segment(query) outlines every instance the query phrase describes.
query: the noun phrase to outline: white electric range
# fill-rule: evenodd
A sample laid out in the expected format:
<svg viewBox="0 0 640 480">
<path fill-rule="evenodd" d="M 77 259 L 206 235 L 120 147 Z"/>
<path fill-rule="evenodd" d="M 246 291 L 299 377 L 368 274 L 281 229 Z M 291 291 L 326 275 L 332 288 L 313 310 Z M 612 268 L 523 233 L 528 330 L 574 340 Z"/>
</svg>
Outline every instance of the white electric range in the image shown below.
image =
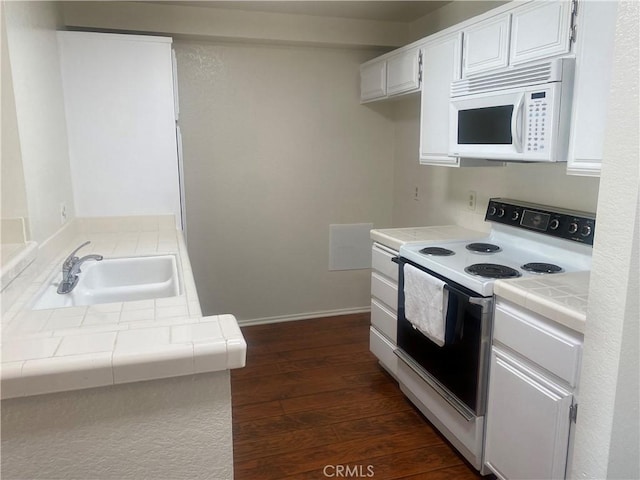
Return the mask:
<svg viewBox="0 0 640 480">
<path fill-rule="evenodd" d="M 557 274 L 568 272 L 589 271 L 591 264 L 591 253 L 595 229 L 595 215 L 507 199 L 490 199 L 485 218 L 492 223 L 492 231 L 483 239 L 404 244 L 399 251 L 399 274 L 397 348 L 394 352 L 399 359 L 398 380 L 404 393 L 449 440 L 472 465 L 481 470 L 489 359 L 493 313 L 493 288 L 495 280 Z M 443 283 L 444 296 L 443 317 L 446 332 L 445 345 L 439 345 L 420 332 L 405 314 L 405 268 L 415 268 Z"/>
</svg>

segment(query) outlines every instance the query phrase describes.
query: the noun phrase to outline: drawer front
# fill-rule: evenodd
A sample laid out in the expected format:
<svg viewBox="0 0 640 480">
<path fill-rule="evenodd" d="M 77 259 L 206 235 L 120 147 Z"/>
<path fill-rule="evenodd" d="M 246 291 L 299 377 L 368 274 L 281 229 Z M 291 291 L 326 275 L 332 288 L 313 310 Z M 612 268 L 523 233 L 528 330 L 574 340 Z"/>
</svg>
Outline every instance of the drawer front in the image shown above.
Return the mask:
<svg viewBox="0 0 640 480">
<path fill-rule="evenodd" d="M 371 304 L 371 323 L 376 329 L 382 333 L 395 344 L 397 341 L 397 314 L 394 309 L 393 311 L 375 299 L 372 299 Z"/>
<path fill-rule="evenodd" d="M 583 340 L 581 335 L 564 330 L 557 326 L 552 321 L 531 312 L 514 308 L 499 301 L 495 309 L 493 339 L 509 347 L 538 365 L 566 381 L 573 387 L 577 386 Z"/>
<path fill-rule="evenodd" d="M 397 307 L 398 288 L 397 284 L 375 272 L 371 275 L 371 295 L 376 298 L 395 311 Z"/>
<path fill-rule="evenodd" d="M 373 327 L 370 327 L 370 350 L 379 360 L 382 365 L 396 378 L 398 367 L 398 357 L 394 354 L 395 346 Z"/>
<path fill-rule="evenodd" d="M 394 251 L 384 250 L 378 246 L 374 245 L 372 249 L 372 269 L 392 279 L 397 283 L 398 279 L 398 264 L 392 261 L 392 258 L 396 257 L 398 253 L 390 253 Z"/>
</svg>

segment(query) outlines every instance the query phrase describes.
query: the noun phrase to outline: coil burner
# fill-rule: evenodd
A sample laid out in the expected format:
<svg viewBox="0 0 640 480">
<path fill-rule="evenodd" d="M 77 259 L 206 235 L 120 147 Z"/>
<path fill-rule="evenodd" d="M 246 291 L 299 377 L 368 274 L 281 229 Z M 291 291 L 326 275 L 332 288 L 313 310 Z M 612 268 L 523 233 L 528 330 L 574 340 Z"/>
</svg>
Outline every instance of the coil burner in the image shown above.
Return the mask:
<svg viewBox="0 0 640 480">
<path fill-rule="evenodd" d="M 533 273 L 548 274 L 560 273 L 564 271 L 560 266 L 554 264 L 546 263 L 533 262 L 521 266 L 522 269 Z"/>
<path fill-rule="evenodd" d="M 422 254 L 432 256 L 448 256 L 456 254 L 452 251 L 452 250 L 440 247 L 426 247 L 418 251 Z"/>
<path fill-rule="evenodd" d="M 471 243 L 466 245 L 466 249 L 471 251 L 475 253 L 489 254 L 498 252 L 502 250 L 498 245 L 487 243 Z"/>
<path fill-rule="evenodd" d="M 478 264 L 474 264 L 464 268 L 467 273 L 488 278 L 513 278 L 521 276 L 521 273 L 510 267 L 503 265 L 488 263 L 482 263 Z"/>
</svg>

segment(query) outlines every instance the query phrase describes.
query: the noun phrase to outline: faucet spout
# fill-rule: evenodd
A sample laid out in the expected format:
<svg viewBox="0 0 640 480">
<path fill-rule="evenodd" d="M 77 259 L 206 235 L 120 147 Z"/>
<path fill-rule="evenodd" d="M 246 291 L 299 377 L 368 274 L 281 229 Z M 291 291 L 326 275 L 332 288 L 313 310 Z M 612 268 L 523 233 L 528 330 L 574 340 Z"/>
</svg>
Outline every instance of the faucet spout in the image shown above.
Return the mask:
<svg viewBox="0 0 640 480">
<path fill-rule="evenodd" d="M 86 261 L 91 260 L 100 261 L 103 259 L 103 255 L 91 254 L 79 258 L 74 254 L 83 247 L 90 243 L 90 240 L 82 244 L 73 251 L 64 261 L 62 267 L 62 282 L 58 285 L 57 294 L 68 294 L 74 289 L 77 284 L 79 279 L 78 275 L 81 271 L 80 266 Z"/>
</svg>

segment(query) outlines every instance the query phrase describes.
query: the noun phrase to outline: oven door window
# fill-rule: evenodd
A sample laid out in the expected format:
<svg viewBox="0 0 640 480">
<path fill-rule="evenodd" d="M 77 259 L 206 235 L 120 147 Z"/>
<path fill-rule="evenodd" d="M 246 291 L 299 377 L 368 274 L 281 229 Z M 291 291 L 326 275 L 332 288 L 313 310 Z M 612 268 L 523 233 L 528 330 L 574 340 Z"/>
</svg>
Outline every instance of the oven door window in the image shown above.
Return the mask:
<svg viewBox="0 0 640 480">
<path fill-rule="evenodd" d="M 497 106 L 458 110 L 458 136 L 457 140 L 459 145 L 509 145 L 513 143 L 511 127 L 514 105 Z"/>
</svg>

